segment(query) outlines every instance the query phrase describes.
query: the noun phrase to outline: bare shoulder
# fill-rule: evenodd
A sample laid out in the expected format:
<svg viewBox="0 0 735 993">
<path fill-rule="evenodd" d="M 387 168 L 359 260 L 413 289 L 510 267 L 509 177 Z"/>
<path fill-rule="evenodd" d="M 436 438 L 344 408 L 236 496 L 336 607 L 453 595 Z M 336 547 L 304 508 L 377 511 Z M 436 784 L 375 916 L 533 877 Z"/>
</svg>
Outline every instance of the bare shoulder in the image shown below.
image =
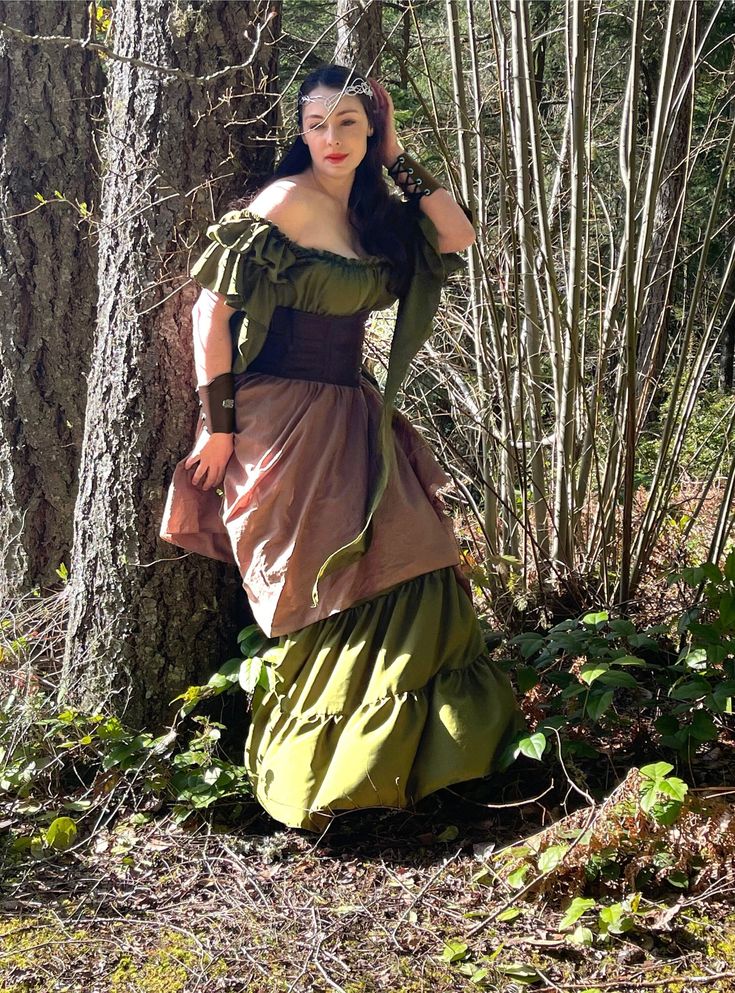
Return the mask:
<svg viewBox="0 0 735 993">
<path fill-rule="evenodd" d="M 250 205 L 249 209 L 253 214 L 271 221 L 276 225 L 290 238 L 297 241 L 307 224 L 312 209 L 308 192 L 299 181 L 300 176 L 279 178 L 260 191 Z"/>
</svg>

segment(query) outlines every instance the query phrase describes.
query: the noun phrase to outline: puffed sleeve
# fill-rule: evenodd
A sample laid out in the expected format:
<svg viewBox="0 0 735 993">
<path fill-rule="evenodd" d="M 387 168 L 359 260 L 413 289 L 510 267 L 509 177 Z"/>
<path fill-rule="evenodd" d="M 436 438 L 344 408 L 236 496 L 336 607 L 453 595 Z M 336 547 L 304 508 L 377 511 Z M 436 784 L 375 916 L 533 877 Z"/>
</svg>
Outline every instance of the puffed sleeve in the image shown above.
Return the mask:
<svg viewBox="0 0 735 993">
<path fill-rule="evenodd" d="M 206 236 L 211 243 L 190 269 L 190 274 L 202 287 L 224 295 L 228 305 L 237 311 L 230 321 L 233 343 L 233 372 L 243 372 L 261 349 L 276 305 L 291 305 L 293 268 L 297 260 L 287 239 L 272 223 L 245 210 L 233 210 L 224 214 L 219 221 L 207 227 Z"/>
<path fill-rule="evenodd" d="M 311 595 L 314 603 L 318 603 L 318 583 L 320 579 L 356 561 L 370 547 L 373 516 L 385 492 L 395 457 L 392 430 L 392 419 L 397 396 L 414 357 L 432 333 L 434 319 L 440 303 L 442 288 L 452 274 L 466 266 L 465 260 L 457 254 L 439 252 L 437 229 L 428 216 L 419 209 L 416 203 L 405 204 L 404 220 L 410 227 L 409 247 L 411 276 L 400 298 L 390 352 L 383 398 L 383 409 L 378 435 L 380 469 L 370 497 L 364 527 L 354 539 L 330 555 L 321 567 Z"/>
</svg>

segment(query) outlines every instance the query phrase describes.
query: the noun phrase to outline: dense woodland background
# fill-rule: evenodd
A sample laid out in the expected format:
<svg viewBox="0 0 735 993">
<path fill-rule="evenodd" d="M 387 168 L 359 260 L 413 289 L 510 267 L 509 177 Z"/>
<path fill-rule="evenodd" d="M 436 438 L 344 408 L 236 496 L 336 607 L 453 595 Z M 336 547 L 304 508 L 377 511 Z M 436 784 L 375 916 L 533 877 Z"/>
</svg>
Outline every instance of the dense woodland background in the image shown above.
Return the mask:
<svg viewBox="0 0 735 993">
<path fill-rule="evenodd" d="M 186 270 L 201 249 L 204 228 L 233 199 L 259 188 L 294 131 L 293 95 L 299 76 L 324 60 L 357 57 L 392 88 L 403 139 L 470 205 L 478 225 L 467 276 L 450 290 L 434 339 L 416 363 L 405 408 L 425 429 L 456 480 L 467 565 L 486 600 L 506 621 L 531 607 L 576 611 L 598 603 L 631 611 L 660 567 L 723 557 L 732 528 L 735 475 L 732 389 L 735 348 L 732 4 L 723 2 L 575 3 L 343 3 L 307 2 L 119 3 L 111 7 L 53 2 L 3 7 L 3 61 L 7 76 L 3 170 L 2 341 L 2 593 L 53 588 L 62 565 L 69 574 L 65 686 L 99 700 L 109 691 L 127 696 L 136 716 L 153 716 L 205 659 L 212 664 L 244 618 L 238 576 L 216 563 L 162 549 L 155 532 L 172 466 L 190 449 L 195 411 L 188 316 L 195 288 Z M 391 323 L 377 318 L 373 346 L 379 376 Z"/>
<path fill-rule="evenodd" d="M 530 726 L 506 760 L 537 762 L 551 778 L 546 801 L 528 800 L 540 780 L 520 788 L 527 804 L 484 824 L 508 842 L 538 828 L 537 842 L 482 870 L 460 858 L 449 879 L 417 855 L 416 890 L 397 872 L 406 905 L 381 890 L 379 918 L 401 946 L 383 972 L 356 965 L 345 949 L 364 927 L 358 911 L 291 934 L 308 951 L 300 974 L 288 956 L 256 957 L 246 984 L 210 976 L 211 960 L 167 989 L 381 989 L 466 988 L 607 989 L 647 984 L 609 951 L 628 934 L 641 950 L 666 944 L 668 957 L 721 963 L 690 986 L 650 980 L 653 989 L 728 989 L 735 962 L 716 934 L 732 932 L 733 914 L 719 905 L 732 894 L 735 655 L 735 3 L 731 0 L 117 0 L 113 3 L 0 1 L 0 652 L 3 689 L 0 795 L 9 797 L 10 859 L 45 857 L 45 885 L 61 887 L 65 869 L 51 857 L 96 837 L 124 811 L 144 819 L 173 796 L 175 823 L 227 800 L 239 825 L 247 787 L 235 757 L 218 752 L 220 736 L 243 738 L 242 695 L 263 673 L 238 634 L 250 621 L 236 571 L 156 539 L 173 466 L 191 449 L 197 409 L 191 339 L 191 307 L 198 291 L 187 271 L 204 247 L 204 230 L 234 199 L 259 189 L 295 132 L 295 95 L 300 77 L 323 61 L 357 62 L 391 89 L 401 140 L 471 208 L 478 231 L 466 272 L 452 278 L 431 340 L 415 361 L 401 407 L 428 437 L 456 484 L 451 500 L 467 569 L 484 619 L 506 637 L 498 656 L 512 674 Z M 527 937 L 552 910 L 564 959 L 582 948 L 598 972 L 527 957 L 498 973 L 467 936 L 500 924 Z M 255 904 L 273 938 L 295 926 L 287 883 L 260 865 L 254 882 L 276 902 Z M 379 381 L 385 368 L 393 317 L 382 312 L 374 318 L 368 353 Z M 285 836 L 258 851 L 266 867 L 289 852 L 307 875 L 313 867 L 303 845 Z M 445 941 L 414 986 L 400 963 L 407 948 L 429 956 L 434 931 Z M 699 903 L 698 946 L 672 933 L 673 916 Z M 423 831 L 425 850 L 443 852 L 459 831 L 455 824 Z M 340 935 L 343 968 L 317 955 L 325 927 Z M 370 907 L 370 871 L 359 885 L 335 863 L 334 879 Z M 244 847 L 234 859 L 243 893 L 254 893 Z M 149 988 L 124 972 L 113 991 Z M 168 983 L 188 945 L 160 971 Z M 194 887 L 200 896 L 217 876 L 211 868 Z M 7 985 L 11 993 L 64 987 Z M 486 922 L 459 925 L 466 911 Z"/>
</svg>

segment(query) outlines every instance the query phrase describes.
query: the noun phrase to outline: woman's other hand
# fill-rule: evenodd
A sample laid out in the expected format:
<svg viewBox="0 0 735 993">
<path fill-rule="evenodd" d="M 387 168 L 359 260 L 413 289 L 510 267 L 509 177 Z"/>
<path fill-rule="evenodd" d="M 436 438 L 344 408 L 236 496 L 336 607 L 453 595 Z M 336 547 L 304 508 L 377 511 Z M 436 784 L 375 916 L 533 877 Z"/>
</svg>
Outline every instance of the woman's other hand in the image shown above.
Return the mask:
<svg viewBox="0 0 735 993">
<path fill-rule="evenodd" d="M 383 135 L 381 146 L 381 159 L 387 169 L 394 164 L 397 158 L 404 150 L 399 141 L 396 133 L 394 116 L 395 112 L 392 98 L 386 89 L 373 77 L 368 80 L 373 91 L 376 104 L 377 115 Z"/>
<path fill-rule="evenodd" d="M 192 484 L 203 490 L 208 490 L 219 487 L 224 479 L 226 467 L 233 452 L 234 446 L 233 434 L 227 433 L 215 433 L 211 435 L 203 428 L 190 455 L 185 459 L 184 468 L 189 469 L 196 466 L 192 479 Z"/>
</svg>

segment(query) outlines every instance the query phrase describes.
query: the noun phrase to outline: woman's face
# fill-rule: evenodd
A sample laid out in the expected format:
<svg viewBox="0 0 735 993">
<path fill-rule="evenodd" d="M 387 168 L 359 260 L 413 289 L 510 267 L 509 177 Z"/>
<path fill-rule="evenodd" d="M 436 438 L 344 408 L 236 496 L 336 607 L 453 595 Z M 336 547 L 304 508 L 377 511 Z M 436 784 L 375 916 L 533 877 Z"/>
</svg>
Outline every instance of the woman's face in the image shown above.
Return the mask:
<svg viewBox="0 0 735 993">
<path fill-rule="evenodd" d="M 314 170 L 333 177 L 347 175 L 355 170 L 366 154 L 368 137 L 374 133 L 361 99 L 353 95 L 340 95 L 340 90 L 319 85 L 309 94 L 310 100 L 302 105 L 302 137 L 310 152 Z"/>
</svg>

